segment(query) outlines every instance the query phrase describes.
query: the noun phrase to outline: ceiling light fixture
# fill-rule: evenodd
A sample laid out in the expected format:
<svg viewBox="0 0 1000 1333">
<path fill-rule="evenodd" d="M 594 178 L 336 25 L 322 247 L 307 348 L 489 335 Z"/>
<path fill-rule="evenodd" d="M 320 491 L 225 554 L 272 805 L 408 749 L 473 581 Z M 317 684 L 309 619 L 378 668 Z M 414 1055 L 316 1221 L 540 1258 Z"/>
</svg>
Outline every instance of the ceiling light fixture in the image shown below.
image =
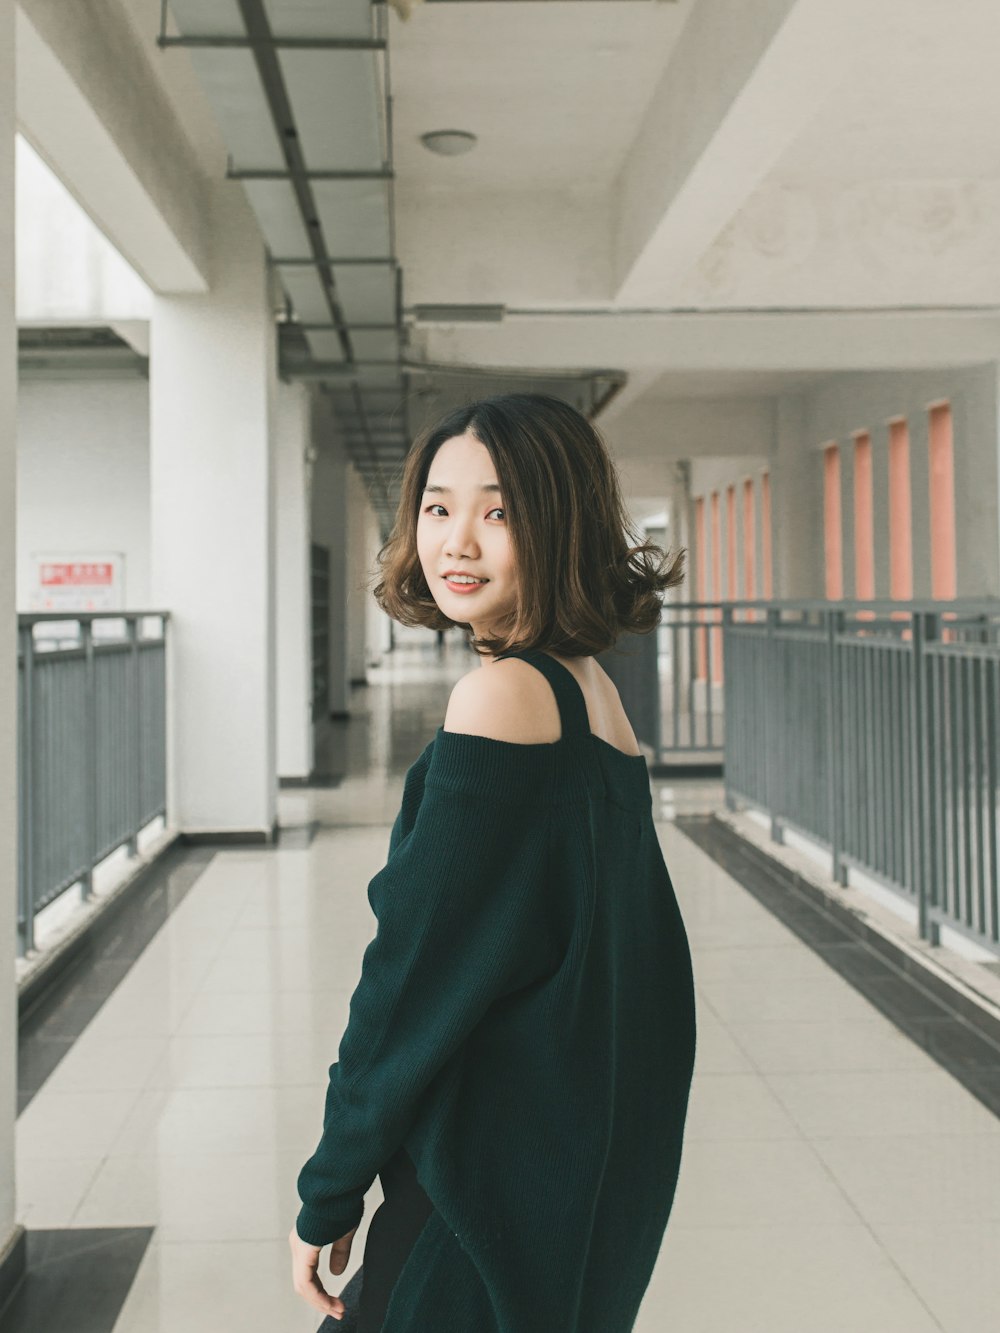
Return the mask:
<svg viewBox="0 0 1000 1333">
<path fill-rule="evenodd" d="M 477 136 L 469 132 L 458 130 L 440 130 L 426 133 L 420 136 L 422 144 L 431 151 L 443 156 L 457 156 L 471 151 L 477 143 Z"/>
</svg>

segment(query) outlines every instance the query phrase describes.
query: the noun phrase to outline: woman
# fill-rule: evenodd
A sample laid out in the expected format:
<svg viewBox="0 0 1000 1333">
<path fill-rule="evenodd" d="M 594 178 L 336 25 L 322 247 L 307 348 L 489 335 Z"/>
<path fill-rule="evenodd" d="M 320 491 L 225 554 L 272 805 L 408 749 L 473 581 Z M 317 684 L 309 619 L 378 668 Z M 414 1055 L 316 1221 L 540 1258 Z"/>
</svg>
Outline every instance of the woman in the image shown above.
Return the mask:
<svg viewBox="0 0 1000 1333">
<path fill-rule="evenodd" d="M 651 543 L 628 545 L 629 527 L 613 463 L 592 425 L 559 399 L 507 394 L 462 408 L 417 439 L 406 460 L 396 525 L 379 558 L 384 574 L 373 595 L 395 620 L 435 628 L 464 624 L 482 661 L 454 685 L 442 727 L 408 771 L 385 866 L 367 888 L 379 929 L 367 949 L 328 1089 L 322 1139 L 297 1179 L 302 1208 L 290 1235 L 295 1289 L 327 1317 L 323 1331 L 355 1325 L 350 1300 L 361 1287 L 358 1333 L 625 1333 L 632 1328 L 657 1257 L 676 1189 L 695 1047 L 694 987 L 687 938 L 654 828 L 648 769 L 612 684 L 593 658 L 627 632 L 652 632 L 660 620 L 660 592 L 681 580 L 683 551 L 668 562 Z M 369 1228 L 362 1269 L 339 1299 L 326 1294 L 317 1273 L 321 1247 L 332 1243 L 331 1272 L 342 1273 L 376 1173 L 386 1195 Z"/>
</svg>

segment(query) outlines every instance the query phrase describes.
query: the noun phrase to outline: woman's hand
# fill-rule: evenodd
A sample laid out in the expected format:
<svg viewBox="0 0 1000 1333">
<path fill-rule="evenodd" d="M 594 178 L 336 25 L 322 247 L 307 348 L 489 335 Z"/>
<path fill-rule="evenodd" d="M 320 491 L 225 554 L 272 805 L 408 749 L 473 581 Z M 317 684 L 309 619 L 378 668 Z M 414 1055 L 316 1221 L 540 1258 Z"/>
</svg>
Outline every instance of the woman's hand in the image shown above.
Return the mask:
<svg viewBox="0 0 1000 1333">
<path fill-rule="evenodd" d="M 318 1273 L 319 1258 L 322 1248 L 308 1244 L 300 1239 L 294 1224 L 288 1237 L 292 1255 L 292 1280 L 295 1291 L 308 1303 L 324 1315 L 329 1315 L 336 1319 L 342 1319 L 345 1312 L 344 1302 L 337 1297 L 331 1296 L 322 1285 Z M 353 1239 L 358 1226 L 332 1243 L 329 1264 L 332 1274 L 341 1274 L 346 1267 L 350 1254 Z"/>
</svg>

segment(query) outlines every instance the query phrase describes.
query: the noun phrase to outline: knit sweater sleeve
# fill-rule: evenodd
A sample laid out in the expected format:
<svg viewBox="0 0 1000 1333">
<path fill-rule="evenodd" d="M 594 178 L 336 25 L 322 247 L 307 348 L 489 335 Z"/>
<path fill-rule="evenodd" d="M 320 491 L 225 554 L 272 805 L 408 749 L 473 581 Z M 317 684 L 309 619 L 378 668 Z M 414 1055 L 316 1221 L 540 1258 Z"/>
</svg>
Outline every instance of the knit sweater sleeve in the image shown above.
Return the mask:
<svg viewBox="0 0 1000 1333">
<path fill-rule="evenodd" d="M 335 1064 L 330 1067 L 321 1140 L 296 1181 L 302 1205 L 295 1225 L 301 1240 L 323 1246 L 350 1231 L 363 1217 L 365 1195 L 378 1172 L 403 1142 L 432 1081 L 455 1057 L 492 1004 L 547 972 L 553 957 L 546 892 L 550 806 L 530 784 L 464 782 L 458 769 L 431 764 L 415 819 L 397 823 L 387 864 L 368 884 L 368 898 L 377 919 L 377 933 L 366 949 Z M 445 741 L 467 757 L 459 739 Z"/>
</svg>

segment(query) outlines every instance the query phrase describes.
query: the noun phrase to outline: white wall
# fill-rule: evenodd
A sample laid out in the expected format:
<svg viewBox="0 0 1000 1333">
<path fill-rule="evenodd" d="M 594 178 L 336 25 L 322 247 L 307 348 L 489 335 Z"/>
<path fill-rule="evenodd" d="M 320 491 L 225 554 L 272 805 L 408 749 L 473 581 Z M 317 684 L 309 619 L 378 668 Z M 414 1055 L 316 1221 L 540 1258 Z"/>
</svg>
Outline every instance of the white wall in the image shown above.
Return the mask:
<svg viewBox="0 0 1000 1333">
<path fill-rule="evenodd" d="M 853 506 L 852 431 L 871 431 L 874 481 L 876 596 L 889 597 L 888 498 L 888 420 L 905 415 L 910 432 L 914 597 L 930 598 L 929 500 L 928 485 L 928 406 L 945 398 L 951 402 L 954 425 L 955 496 L 957 539 L 957 590 L 960 597 L 1000 595 L 1000 521 L 998 457 L 998 366 L 993 363 L 977 367 L 906 372 L 868 372 L 834 377 L 805 397 L 799 447 L 812 453 L 812 469 L 820 479 L 820 518 L 822 510 L 822 445 L 838 439 L 841 443 L 843 509 L 847 516 Z M 845 597 L 853 596 L 853 527 L 844 521 Z"/>
<path fill-rule="evenodd" d="M 32 570 L 29 558 L 34 551 L 58 552 L 119 551 L 125 554 L 125 609 L 150 607 L 149 486 L 149 385 L 145 379 L 24 380 L 19 387 L 17 417 L 17 606 L 28 611 Z"/>
<path fill-rule="evenodd" d="M 373 666 L 380 664 L 384 654 L 390 650 L 393 623 L 388 615 L 380 608 L 372 595 L 372 589 L 381 577 L 377 563 L 377 555 L 383 543 L 377 513 L 369 507 L 366 525 L 366 577 L 369 581 L 365 599 L 366 615 L 366 662 Z"/>
<path fill-rule="evenodd" d="M 408 298 L 421 302 L 500 303 L 508 306 L 610 301 L 614 296 L 610 258 L 611 194 L 607 191 L 481 190 L 437 191 L 400 183 L 395 192 L 399 228 L 396 248 L 405 272 Z"/>
<path fill-rule="evenodd" d="M 103 235 L 78 203 L 23 137 L 18 135 L 16 156 L 17 174 L 17 245 L 16 268 L 17 314 L 20 322 L 148 319 L 152 302 L 149 289 Z"/>
<path fill-rule="evenodd" d="M 347 714 L 350 710 L 350 693 L 348 681 L 348 632 L 347 617 L 349 532 L 347 517 L 349 484 L 347 470 L 351 466 L 341 447 L 327 402 L 318 394 L 313 401 L 313 440 L 318 452 L 312 473 L 311 516 L 312 540 L 330 549 L 330 687 L 329 712 Z"/>
<path fill-rule="evenodd" d="M 730 455 L 741 456 L 769 453 L 774 443 L 774 400 L 770 397 L 732 397 L 677 399 L 659 398 L 649 395 L 626 408 L 606 425 L 598 423 L 612 453 L 624 472 L 637 480 L 632 489 L 640 493 L 641 460 L 651 460 L 659 467 L 669 467 L 669 460 Z M 663 491 L 662 482 L 651 486 L 654 494 Z"/>
<path fill-rule="evenodd" d="M 152 597 L 163 600 L 171 612 L 167 682 L 169 743 L 168 796 L 178 827 L 188 832 L 271 838 L 277 809 L 276 582 L 276 426 L 274 418 L 276 335 L 266 252 L 241 187 L 220 181 L 210 191 L 210 212 L 204 223 L 212 233 L 213 287 L 207 296 L 156 297 L 151 328 L 150 371 L 150 465 Z"/>
<path fill-rule="evenodd" d="M 713 600 L 711 493 L 717 490 L 719 497 L 719 517 L 721 532 L 721 588 L 723 598 L 741 600 L 745 598 L 743 484 L 748 477 L 754 481 L 754 533 L 755 597 L 763 599 L 763 532 L 760 477 L 763 472 L 771 472 L 769 456 L 748 455 L 743 457 L 695 458 L 690 463 L 690 500 L 703 498 L 705 503 L 705 592 L 707 600 Z M 697 600 L 697 555 L 692 503 L 688 523 L 691 539 L 689 574 L 684 600 Z M 726 492 L 730 485 L 735 486 L 736 531 L 730 532 Z M 729 587 L 729 548 L 735 543 L 736 565 L 736 586 Z"/>
<path fill-rule="evenodd" d="M 14 979 L 17 860 L 17 809 L 16 778 L 17 686 L 15 596 L 16 467 L 15 420 L 17 341 L 14 308 L 14 59 L 14 5 L 12 0 L 0 0 L 0 900 L 5 906 L 0 918 L 0 974 L 4 979 L 0 1009 L 0 1263 L 8 1259 L 8 1246 L 23 1243 L 23 1231 L 15 1231 L 15 1137 L 17 1070 L 17 1003 Z M 18 1276 L 11 1264 L 11 1280 Z"/>
<path fill-rule="evenodd" d="M 347 665 L 349 682 L 360 683 L 366 682 L 367 658 L 367 602 L 372 594 L 366 585 L 371 572 L 368 567 L 368 545 L 369 517 L 372 511 L 367 495 L 366 483 L 353 465 L 346 470 L 348 563 L 346 588 L 348 637 Z"/>
<path fill-rule="evenodd" d="M 309 463 L 306 456 L 311 444 L 311 394 L 304 384 L 277 383 L 275 409 L 277 436 L 275 452 L 277 519 L 276 547 L 277 685 L 278 713 L 278 772 L 281 777 L 306 777 L 313 768 L 314 758 L 311 710 L 311 629 Z"/>
</svg>

